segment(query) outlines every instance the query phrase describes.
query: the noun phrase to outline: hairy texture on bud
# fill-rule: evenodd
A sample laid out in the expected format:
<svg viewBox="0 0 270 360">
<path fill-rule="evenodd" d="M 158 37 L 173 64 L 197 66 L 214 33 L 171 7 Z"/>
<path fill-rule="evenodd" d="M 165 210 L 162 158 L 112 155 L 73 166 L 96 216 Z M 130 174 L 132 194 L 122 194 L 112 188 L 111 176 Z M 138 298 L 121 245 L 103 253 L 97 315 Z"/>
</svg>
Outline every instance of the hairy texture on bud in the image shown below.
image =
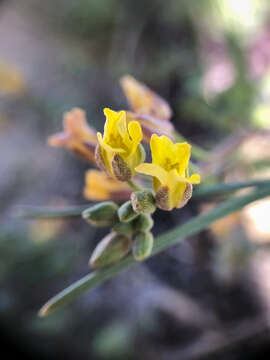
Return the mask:
<svg viewBox="0 0 270 360">
<path fill-rule="evenodd" d="M 95 159 L 96 163 L 100 170 L 101 170 L 107 173 L 106 165 L 105 164 L 104 159 L 103 159 L 100 145 L 98 144 L 95 149 Z"/>
<path fill-rule="evenodd" d="M 131 193 L 131 200 L 134 211 L 140 214 L 149 214 L 153 213 L 156 209 L 155 203 L 155 199 L 152 192 L 149 190 L 142 190 L 144 191 L 139 191 Z"/>
<path fill-rule="evenodd" d="M 112 163 L 112 167 L 113 173 L 116 179 L 120 181 L 127 181 L 131 179 L 132 175 L 131 169 L 130 169 L 125 161 L 117 154 L 113 156 Z"/>
<path fill-rule="evenodd" d="M 113 226 L 118 220 L 117 213 L 118 207 L 114 202 L 106 201 L 108 202 L 103 202 L 95 205 L 83 211 L 82 216 L 84 219 L 93 225 L 98 227 Z"/>
<path fill-rule="evenodd" d="M 162 186 L 156 193 L 156 203 L 157 207 L 163 210 L 167 211 L 171 210 L 169 204 L 169 188 L 166 186 Z"/>
<path fill-rule="evenodd" d="M 95 268 L 104 267 L 113 264 L 121 259 L 127 254 L 131 247 L 132 243 L 130 238 L 124 235 L 113 233 L 111 233 L 101 240 L 94 250 L 89 261 L 90 267 Z"/>
<path fill-rule="evenodd" d="M 112 228 L 112 231 L 117 233 L 120 234 L 130 236 L 134 233 L 134 225 L 132 221 L 130 222 L 119 222 L 115 224 Z"/>
<path fill-rule="evenodd" d="M 152 233 L 148 232 L 139 232 L 136 236 L 133 243 L 132 250 L 134 258 L 138 261 L 141 261 L 145 259 L 151 254 L 153 246 L 153 241 L 154 241 Z"/>
<path fill-rule="evenodd" d="M 134 221 L 134 225 L 133 225 L 136 232 L 138 232 L 143 231 L 143 232 L 151 230 L 154 224 L 153 220 L 151 216 L 146 214 L 140 214 Z"/>
<path fill-rule="evenodd" d="M 121 222 L 129 222 L 136 218 L 139 215 L 135 212 L 134 211 L 131 202 L 132 201 L 129 201 L 125 203 L 118 209 L 118 215 Z"/>
<path fill-rule="evenodd" d="M 186 186 L 186 188 L 183 195 L 182 201 L 179 207 L 180 208 L 184 207 L 192 196 L 193 188 L 192 184 L 191 183 L 187 183 Z"/>
</svg>

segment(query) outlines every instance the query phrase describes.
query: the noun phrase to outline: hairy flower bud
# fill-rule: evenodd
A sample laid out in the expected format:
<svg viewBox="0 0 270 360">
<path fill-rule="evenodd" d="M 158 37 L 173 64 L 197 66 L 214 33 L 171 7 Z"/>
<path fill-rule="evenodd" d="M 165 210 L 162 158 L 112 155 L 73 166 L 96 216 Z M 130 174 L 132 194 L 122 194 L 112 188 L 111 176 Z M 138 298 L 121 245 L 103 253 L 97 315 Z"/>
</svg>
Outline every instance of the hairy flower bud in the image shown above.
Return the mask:
<svg viewBox="0 0 270 360">
<path fill-rule="evenodd" d="M 136 232 L 142 231 L 144 232 L 146 231 L 150 231 L 154 224 L 153 220 L 151 216 L 147 214 L 140 214 L 134 221 L 134 222 L 133 226 Z"/>
<path fill-rule="evenodd" d="M 134 233 L 134 226 L 133 221 L 129 221 L 131 222 L 118 222 L 112 227 L 112 231 L 117 233 L 125 235 L 130 236 Z"/>
<path fill-rule="evenodd" d="M 131 193 L 131 198 L 132 206 L 134 211 L 140 214 L 149 214 L 153 213 L 156 209 L 154 196 L 151 190 L 142 190 L 144 191 L 139 191 Z"/>
<path fill-rule="evenodd" d="M 113 226 L 117 221 L 118 220 L 117 215 L 118 206 L 113 202 L 107 201 L 108 202 L 103 202 L 95 205 L 83 211 L 82 216 L 85 220 L 92 224 L 92 225 L 100 227 L 105 226 Z"/>
<path fill-rule="evenodd" d="M 90 258 L 89 263 L 90 267 L 95 268 L 104 267 L 113 264 L 121 259 L 127 254 L 131 247 L 132 242 L 130 238 L 124 235 L 117 234 L 112 232 L 100 241 L 94 250 Z"/>
<path fill-rule="evenodd" d="M 134 212 L 131 202 L 132 201 L 128 201 L 122 205 L 118 210 L 118 215 L 121 222 L 129 222 L 136 218 L 138 215 L 138 213 Z"/>
<path fill-rule="evenodd" d="M 152 233 L 148 232 L 139 232 L 136 236 L 133 243 L 132 250 L 134 258 L 138 261 L 141 261 L 145 259 L 151 254 L 153 246 L 153 241 L 154 241 Z"/>
</svg>

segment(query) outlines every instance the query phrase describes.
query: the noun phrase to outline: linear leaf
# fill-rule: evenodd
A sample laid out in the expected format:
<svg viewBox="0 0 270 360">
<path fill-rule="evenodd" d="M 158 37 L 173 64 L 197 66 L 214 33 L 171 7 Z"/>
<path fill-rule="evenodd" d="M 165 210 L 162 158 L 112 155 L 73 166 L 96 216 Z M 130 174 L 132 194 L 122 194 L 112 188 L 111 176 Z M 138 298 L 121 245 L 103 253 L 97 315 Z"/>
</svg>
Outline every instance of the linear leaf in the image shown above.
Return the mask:
<svg viewBox="0 0 270 360">
<path fill-rule="evenodd" d="M 194 190 L 193 195 L 194 198 L 208 198 L 213 196 L 222 195 L 236 191 L 240 189 L 251 187 L 257 187 L 270 186 L 270 180 L 252 180 L 254 181 L 240 182 L 228 183 L 224 183 L 213 185 L 205 185 L 201 186 Z"/>
<path fill-rule="evenodd" d="M 217 220 L 231 213 L 239 210 L 243 207 L 252 202 L 270 195 L 270 187 L 264 187 L 250 194 L 228 200 L 217 206 L 213 209 L 204 214 L 197 216 L 169 232 L 156 238 L 154 243 L 154 247 L 151 256 L 155 255 L 169 247 L 183 241 L 186 237 L 194 234 L 204 229 Z M 136 262 L 130 254 L 128 257 L 116 264 L 109 267 L 92 272 L 71 285 L 51 299 L 42 307 L 39 313 L 40 316 L 45 316 L 59 308 L 60 308 L 76 299 L 80 295 L 89 290 L 96 287 L 132 265 L 136 263 Z"/>
<path fill-rule="evenodd" d="M 62 208 L 52 207 L 48 207 L 28 206 L 24 205 L 18 206 L 15 209 L 15 216 L 26 218 L 42 218 L 46 219 L 63 218 L 77 217 L 81 217 L 82 212 L 90 206 L 92 205 L 90 204 L 86 205 L 83 205 L 63 207 Z"/>
</svg>

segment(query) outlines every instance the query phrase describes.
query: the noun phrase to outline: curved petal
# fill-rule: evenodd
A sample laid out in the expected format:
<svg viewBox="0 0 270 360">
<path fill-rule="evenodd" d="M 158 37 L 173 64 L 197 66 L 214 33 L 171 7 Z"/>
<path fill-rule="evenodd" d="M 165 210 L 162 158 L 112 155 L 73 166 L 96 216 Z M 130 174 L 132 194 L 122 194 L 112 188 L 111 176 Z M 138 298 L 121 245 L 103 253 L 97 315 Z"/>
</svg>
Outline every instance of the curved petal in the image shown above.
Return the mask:
<svg viewBox="0 0 270 360">
<path fill-rule="evenodd" d="M 186 179 L 178 175 L 178 173 L 176 169 L 175 169 L 171 171 L 170 170 L 168 178 L 169 194 L 169 200 L 171 208 L 175 207 L 179 207 L 182 201 L 184 192 L 186 187 Z"/>
<path fill-rule="evenodd" d="M 120 135 L 123 139 L 123 140 L 127 138 L 128 138 L 128 134 L 126 122 L 126 115 L 124 111 L 120 111 L 118 114 L 117 123 L 117 129 Z"/>
<path fill-rule="evenodd" d="M 190 175 L 192 176 L 188 178 L 188 181 L 192 184 L 199 184 L 200 182 L 200 175 L 198 174 L 192 174 L 194 175 Z"/>
<path fill-rule="evenodd" d="M 168 175 L 166 171 L 161 167 L 159 165 L 155 164 L 143 163 L 145 164 L 141 164 L 135 168 L 136 171 L 140 173 L 141 173 L 155 177 L 159 180 L 162 185 L 166 185 L 167 183 Z"/>
<path fill-rule="evenodd" d="M 160 137 L 155 134 L 153 134 L 150 141 L 150 144 L 152 156 L 152 162 L 161 166 L 164 167 L 168 158 L 171 159 L 172 157 L 172 149 L 173 145 L 172 140 L 165 136 L 164 135 Z"/>
<path fill-rule="evenodd" d="M 119 120 L 119 116 L 120 118 L 124 115 L 120 113 L 107 108 L 104 109 L 104 114 L 106 117 L 106 121 L 104 127 L 104 140 L 107 142 L 109 139 L 110 134 L 119 132 L 118 131 L 117 126 Z"/>
<path fill-rule="evenodd" d="M 125 75 L 120 79 L 120 83 L 127 98 L 131 108 L 137 113 L 149 115 L 153 115 L 165 122 L 169 120 L 172 114 L 171 108 L 167 102 L 144 84 L 138 81 L 130 75 Z"/>
<path fill-rule="evenodd" d="M 184 142 L 185 143 L 178 143 L 174 145 L 175 155 L 176 158 L 178 163 L 179 163 L 178 167 L 178 171 L 179 175 L 182 175 L 187 167 L 190 157 L 191 151 L 191 147 L 188 143 Z"/>
<path fill-rule="evenodd" d="M 128 131 L 132 141 L 131 143 L 131 147 L 129 156 L 132 156 L 135 152 L 138 146 L 141 141 L 143 136 L 141 127 L 138 121 L 131 121 L 128 125 Z"/>
<path fill-rule="evenodd" d="M 108 152 L 119 153 L 124 153 L 125 151 L 124 149 L 118 148 L 114 148 L 109 145 L 103 140 L 102 135 L 99 131 L 97 134 L 98 141 L 100 145 L 104 150 Z"/>
</svg>

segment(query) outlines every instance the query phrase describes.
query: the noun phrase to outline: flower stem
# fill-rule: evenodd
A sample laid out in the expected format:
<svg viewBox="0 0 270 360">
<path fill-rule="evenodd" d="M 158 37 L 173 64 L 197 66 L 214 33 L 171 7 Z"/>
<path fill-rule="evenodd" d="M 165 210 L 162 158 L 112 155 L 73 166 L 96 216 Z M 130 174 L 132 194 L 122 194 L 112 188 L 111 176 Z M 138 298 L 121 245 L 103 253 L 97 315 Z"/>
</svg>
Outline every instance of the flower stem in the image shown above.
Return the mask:
<svg viewBox="0 0 270 360">
<path fill-rule="evenodd" d="M 128 180 L 127 182 L 128 184 L 133 190 L 138 191 L 142 191 L 143 189 L 132 180 Z"/>
</svg>

